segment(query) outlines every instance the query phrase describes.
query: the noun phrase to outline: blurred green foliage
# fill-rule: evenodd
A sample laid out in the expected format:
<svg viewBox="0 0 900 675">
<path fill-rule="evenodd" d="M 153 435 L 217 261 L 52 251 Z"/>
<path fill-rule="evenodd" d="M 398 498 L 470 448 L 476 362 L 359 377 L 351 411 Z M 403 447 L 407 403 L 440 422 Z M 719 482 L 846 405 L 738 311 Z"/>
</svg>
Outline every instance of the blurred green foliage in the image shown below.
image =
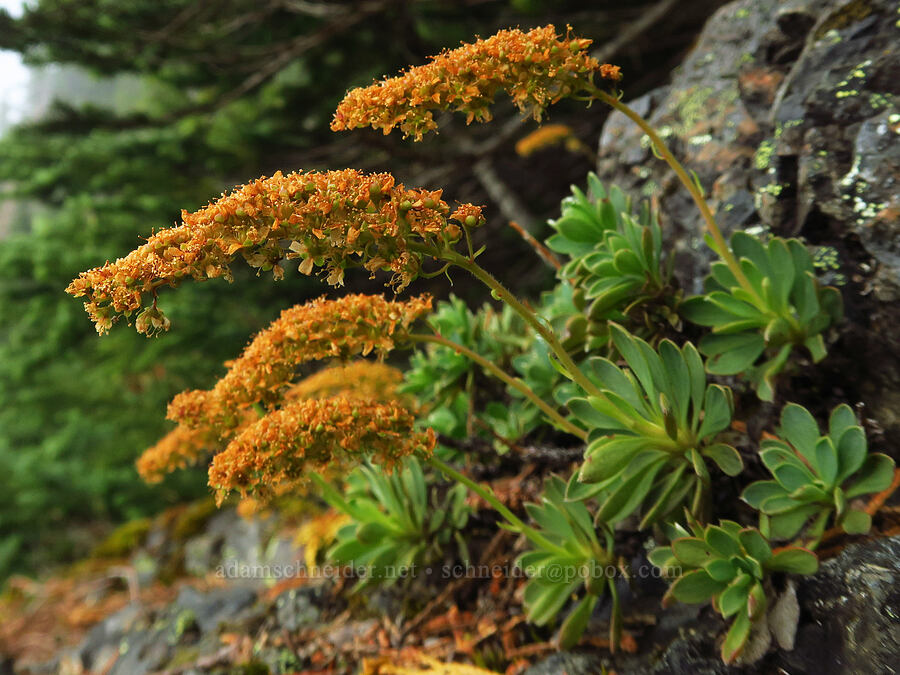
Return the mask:
<svg viewBox="0 0 900 675">
<path fill-rule="evenodd" d="M 185 473 L 152 488 L 141 484 L 132 465 L 139 452 L 165 433 L 164 406 L 174 394 L 187 387 L 207 387 L 248 337 L 286 307 L 325 290 L 289 271 L 284 283 L 257 282 L 238 270 L 235 283 L 191 284 L 165 299 L 172 320 L 181 314 L 180 329 L 153 343 L 125 329 L 99 340 L 78 302 L 62 292 L 76 273 L 123 255 L 141 243 L 140 237 L 176 221 L 182 208 L 194 210 L 230 186 L 279 169 L 371 167 L 379 139 L 362 143 L 330 133 L 328 127 L 335 105 L 348 87 L 366 83 L 477 33 L 488 34 L 501 26 L 567 22 L 573 11 L 595 6 L 589 2 L 402 2 L 283 2 L 262 4 L 249 0 L 203 3 L 186 0 L 38 0 L 16 19 L 0 8 L 0 48 L 20 51 L 30 65 L 81 69 L 83 79 L 128 76 L 128 83 L 106 100 L 90 100 L 90 94 L 54 103 L 40 116 L 14 128 L 0 140 L 0 193 L 16 202 L 14 219 L 0 225 L 0 468 L 6 485 L 0 498 L 0 578 L 83 553 L 93 544 L 86 534 L 99 521 L 135 518 L 205 489 L 201 475 Z M 57 73 L 57 92 L 64 96 L 79 88 Z"/>
</svg>

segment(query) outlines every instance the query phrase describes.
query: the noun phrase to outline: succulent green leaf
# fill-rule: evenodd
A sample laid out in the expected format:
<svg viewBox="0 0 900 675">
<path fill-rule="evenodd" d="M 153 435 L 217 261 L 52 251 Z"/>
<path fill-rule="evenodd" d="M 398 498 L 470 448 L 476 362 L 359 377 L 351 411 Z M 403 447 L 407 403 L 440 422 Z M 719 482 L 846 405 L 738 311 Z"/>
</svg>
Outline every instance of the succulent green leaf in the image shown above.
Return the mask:
<svg viewBox="0 0 900 675">
<path fill-rule="evenodd" d="M 732 401 L 728 391 L 720 385 L 711 385 L 707 388 L 704 405 L 704 417 L 697 435 L 701 439 L 705 439 L 727 428 L 731 422 L 733 412 Z"/>
<path fill-rule="evenodd" d="M 752 623 L 747 613 L 738 611 L 722 645 L 721 652 L 722 659 L 725 664 L 731 664 L 739 657 L 745 646 L 750 634 Z"/>
<path fill-rule="evenodd" d="M 740 544 L 737 537 L 722 527 L 712 525 L 707 528 L 705 536 L 705 540 L 712 550 L 718 554 L 724 556 L 732 556 L 741 554 Z"/>
<path fill-rule="evenodd" d="M 727 584 L 714 580 L 705 570 L 699 569 L 687 573 L 673 583 L 667 594 L 681 602 L 688 604 L 695 604 L 709 601 L 712 597 L 726 588 Z"/>
<path fill-rule="evenodd" d="M 832 440 L 837 443 L 837 449 L 839 469 L 836 482 L 841 483 L 859 470 L 863 465 L 867 456 L 867 442 L 863 429 L 858 426 L 852 426 L 841 431 L 837 442 L 835 433 L 831 433 Z"/>
<path fill-rule="evenodd" d="M 723 558 L 714 558 L 703 567 L 713 579 L 720 582 L 729 582 L 737 576 L 738 571 L 730 561 Z"/>
<path fill-rule="evenodd" d="M 749 485 L 743 492 L 741 497 L 744 501 L 755 509 L 759 509 L 762 503 L 772 497 L 783 497 L 787 496 L 787 492 L 774 480 L 768 480 L 764 481 L 757 481 Z"/>
<path fill-rule="evenodd" d="M 789 441 L 800 454 L 810 462 L 814 461 L 814 449 L 819 437 L 819 427 L 812 415 L 803 407 L 794 403 L 788 403 L 782 411 L 781 420 L 781 435 Z"/>
<path fill-rule="evenodd" d="M 741 333 L 733 335 L 721 335 L 711 334 L 704 337 L 700 343 L 700 350 L 710 357 L 707 363 L 707 369 L 710 373 L 722 375 L 738 374 L 745 371 L 752 366 L 765 349 L 765 341 L 762 336 L 757 333 Z"/>
<path fill-rule="evenodd" d="M 812 477 L 810 473 L 790 464 L 781 464 L 774 469 L 773 473 L 778 483 L 790 493 L 802 487 L 811 483 Z"/>
<path fill-rule="evenodd" d="M 766 569 L 770 571 L 778 571 L 797 574 L 808 575 L 815 574 L 818 569 L 818 560 L 816 556 L 813 552 L 803 548 L 797 547 L 787 547 L 773 554 L 772 558 L 765 564 Z"/>
<path fill-rule="evenodd" d="M 645 468 L 634 473 L 619 485 L 611 489 L 611 493 L 601 505 L 596 516 L 599 521 L 613 524 L 632 514 L 642 502 L 650 490 L 657 475 L 666 463 L 665 457 L 660 457 L 648 462 Z M 639 458 L 635 458 L 626 470 L 627 474 Z"/>
<path fill-rule="evenodd" d="M 895 465 L 893 459 L 883 454 L 877 453 L 868 456 L 858 473 L 855 481 L 845 492 L 848 500 L 866 494 L 880 492 L 888 488 L 893 481 Z"/>
<path fill-rule="evenodd" d="M 742 610 L 746 610 L 749 590 L 752 580 L 750 575 L 742 573 L 734 577 L 728 586 L 721 594 L 718 599 L 718 610 L 725 619 Z"/>
<path fill-rule="evenodd" d="M 672 553 L 671 547 L 667 546 L 654 548 L 648 555 L 648 560 L 656 567 L 663 570 L 672 567 L 677 567 L 679 562 Z"/>
<path fill-rule="evenodd" d="M 768 604 L 766 595 L 763 586 L 759 581 L 755 581 L 750 588 L 747 597 L 747 609 L 751 620 L 756 620 L 765 613 Z"/>
<path fill-rule="evenodd" d="M 872 522 L 871 516 L 864 511 L 853 509 L 849 509 L 841 520 L 841 526 L 844 531 L 849 534 L 865 534 L 870 530 Z"/>
<path fill-rule="evenodd" d="M 709 301 L 708 296 L 694 296 L 684 301 L 679 308 L 679 312 L 684 318 L 693 323 L 704 326 L 715 326 L 726 322 L 730 320 L 732 315 L 727 311 Z"/>
<path fill-rule="evenodd" d="M 565 650 L 574 647 L 579 641 L 585 630 L 599 598 L 594 594 L 589 594 L 583 598 L 569 615 L 563 623 L 560 629 L 558 639 L 559 648 Z"/>
<path fill-rule="evenodd" d="M 832 439 L 834 443 L 839 444 L 841 438 L 846 431 L 859 425 L 856 417 L 849 405 L 845 404 L 840 404 L 833 409 L 829 418 L 829 435 Z"/>
<path fill-rule="evenodd" d="M 674 540 L 671 545 L 671 550 L 677 560 L 686 565 L 693 567 L 703 567 L 717 555 L 704 539 L 696 537 L 682 537 Z"/>
<path fill-rule="evenodd" d="M 779 540 L 791 539 L 798 533 L 811 516 L 821 511 L 821 507 L 812 503 L 811 505 L 800 505 L 788 510 L 772 513 L 768 517 L 768 531 L 767 535 L 770 539 Z"/>
<path fill-rule="evenodd" d="M 705 448 L 702 452 L 703 455 L 708 457 L 713 460 L 722 472 L 730 476 L 737 476 L 743 469 L 743 462 L 739 453 L 734 447 L 722 443 L 718 443 Z"/>
<path fill-rule="evenodd" d="M 839 463 L 837 450 L 828 436 L 819 438 L 815 448 L 815 466 L 819 476 L 829 489 L 834 486 L 838 473 Z"/>
<path fill-rule="evenodd" d="M 571 593 L 573 593 L 580 583 L 580 579 L 577 578 L 567 584 L 545 583 L 540 579 L 534 579 L 526 586 L 524 596 L 526 610 L 529 620 L 539 626 L 546 625 L 555 617 L 570 598 Z"/>
<path fill-rule="evenodd" d="M 605 436 L 591 442 L 585 452 L 585 459 L 579 472 L 579 480 L 584 483 L 596 483 L 608 480 L 619 474 L 632 460 L 641 451 L 648 447 L 648 441 L 642 437 L 615 435 L 617 436 Z"/>
<path fill-rule="evenodd" d="M 772 556 L 772 552 L 768 543 L 759 531 L 753 528 L 745 528 L 739 534 L 739 539 L 742 546 L 749 556 L 763 564 L 765 564 Z"/>
</svg>

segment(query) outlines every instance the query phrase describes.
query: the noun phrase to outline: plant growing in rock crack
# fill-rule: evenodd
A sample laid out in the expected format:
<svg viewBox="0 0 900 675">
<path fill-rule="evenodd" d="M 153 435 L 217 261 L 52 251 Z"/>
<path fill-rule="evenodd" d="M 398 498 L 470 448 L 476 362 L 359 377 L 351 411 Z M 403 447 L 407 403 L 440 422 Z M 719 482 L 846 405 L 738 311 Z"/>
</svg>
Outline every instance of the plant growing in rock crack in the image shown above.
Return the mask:
<svg viewBox="0 0 900 675">
<path fill-rule="evenodd" d="M 432 310 L 429 296 L 392 301 L 379 296 L 346 296 L 293 307 L 254 340 L 213 389 L 182 393 L 170 404 L 170 417 L 189 430 L 174 439 L 213 440 L 225 448 L 213 456 L 208 479 L 221 498 L 231 490 L 264 492 L 314 479 L 332 504 L 354 517 L 331 552 L 333 558 L 379 570 L 427 559 L 459 536 L 466 519 L 462 485 L 478 495 L 536 548 L 519 561 L 534 571 L 525 602 L 535 622 L 549 622 L 580 583 L 588 593 L 562 625 L 560 644 L 577 642 L 601 593 L 610 590 L 614 607 L 612 646 L 618 638 L 617 600 L 611 578 L 584 574 L 584 565 L 614 561 L 609 528 L 636 513 L 639 527 L 670 526 L 680 533 L 668 553 L 654 553 L 654 563 L 669 567 L 670 557 L 684 567 L 669 596 L 691 602 L 711 599 L 722 614 L 735 617 L 722 656 L 734 660 L 765 602 L 766 574 L 776 571 L 808 572 L 816 567 L 815 554 L 797 548 L 773 553 L 760 532 L 726 521 L 719 526 L 700 526 L 710 518 L 710 461 L 729 476 L 742 471 L 741 456 L 719 436 L 731 423 L 734 405 L 730 388 L 707 382 L 707 374 L 747 373 L 762 398 L 773 398 L 774 381 L 796 345 L 805 345 L 817 361 L 825 355 L 824 331 L 840 317 L 840 297 L 815 281 L 808 255 L 800 242 L 773 238 L 767 245 L 743 232 L 727 243 L 698 184 L 647 122 L 594 79 L 612 87 L 621 77 L 618 68 L 590 58 L 585 41 L 546 26 L 527 32 L 508 30 L 446 52 L 400 75 L 348 93 L 331 123 L 334 131 L 370 126 L 388 132 L 397 127 L 417 140 L 437 128 L 436 111 L 463 112 L 469 121 L 489 121 L 495 95 L 505 90 L 520 109 L 539 119 L 549 106 L 564 98 L 604 102 L 635 122 L 688 190 L 705 221 L 709 245 L 721 260 L 713 265 L 707 294 L 681 303 L 661 262 L 661 230 L 648 206 L 635 219 L 623 194 L 589 178 L 589 197 L 579 192 L 565 204 L 550 246 L 572 258 L 561 271 L 562 284 L 537 308 L 522 301 L 479 264 L 472 231 L 487 222 L 481 207 L 467 203 L 451 210 L 441 191 L 404 187 L 390 173 L 366 174 L 353 170 L 281 173 L 249 183 L 155 234 L 128 256 L 81 274 L 67 290 L 80 298 L 102 334 L 120 317 L 134 316 L 137 331 L 155 335 L 171 327 L 158 302 L 158 289 L 193 279 L 231 278 L 230 265 L 239 259 L 280 279 L 285 260 L 297 260 L 300 274 L 318 272 L 337 287 L 351 268 L 390 273 L 389 285 L 399 292 L 421 276 L 434 277 L 459 269 L 473 276 L 507 307 L 501 312 L 471 313 L 457 302 L 441 307 L 430 332 L 415 332 L 414 323 Z M 472 418 L 472 362 L 507 386 L 509 405 L 477 411 L 488 425 L 520 434 L 541 420 L 587 445 L 584 464 L 568 483 L 549 478 L 542 504 L 528 507 L 538 527 L 525 523 L 491 490 L 452 464 L 460 458 L 434 454 L 435 430 L 422 427 L 410 402 L 348 391 L 297 402 L 286 395 L 299 367 L 310 361 L 425 347 L 434 362 L 416 356 L 408 385 L 432 406 L 432 423 L 459 434 L 460 420 Z M 826 496 L 845 529 L 858 530 L 865 523 L 843 502 L 883 485 L 888 466 L 876 456 L 859 464 L 859 433 L 842 411 L 824 441 L 805 419 L 795 426 L 792 411 L 785 435 L 793 447 L 765 447 L 776 481 L 744 493 L 748 501 L 768 490 L 759 500 L 767 530 L 787 530 L 787 511 L 822 515 Z M 699 343 L 707 364 L 692 344 L 659 339 L 665 321 L 677 328 L 676 312 L 714 330 Z M 459 484 L 431 505 L 420 460 Z M 317 475 L 320 470 L 347 474 L 365 461 L 375 462 L 351 474 L 346 497 Z M 182 463 L 198 451 L 167 446 L 162 459 Z M 551 565 L 580 574 L 559 585 L 546 574 Z M 676 522 L 685 507 L 693 536 Z M 589 356 L 611 342 L 610 359 Z"/>
<path fill-rule="evenodd" d="M 886 455 L 868 452 L 866 436 L 850 407 L 844 404 L 837 406 L 830 415 L 827 434 L 820 435 L 819 426 L 811 414 L 801 406 L 791 403 L 782 410 L 779 439 L 764 439 L 760 449 L 760 458 L 772 475 L 774 480 L 756 481 L 744 490 L 742 498 L 760 512 L 760 528 L 767 537 L 774 539 L 792 539 L 802 532 L 801 539 L 806 540 L 811 548 L 817 546 L 830 519 L 848 534 L 868 533 L 872 518 L 866 511 L 852 507 L 852 500 L 863 495 L 882 491 L 890 485 L 894 474 L 894 461 Z"/>
<path fill-rule="evenodd" d="M 410 569 L 442 560 L 448 546 L 455 543 L 462 560 L 468 560 L 468 550 L 460 532 L 466 527 L 470 510 L 465 502 L 466 490 L 461 484 L 454 485 L 441 495 L 436 486 L 430 487 L 418 459 L 410 458 L 404 462 L 402 468 L 389 475 L 379 468 L 371 465 L 361 466 L 347 476 L 344 495 L 323 479 L 317 479 L 324 499 L 331 506 L 353 519 L 337 532 L 336 542 L 327 552 L 328 559 L 335 564 L 348 566 L 365 572 L 354 588 L 359 589 L 371 584 L 392 584 L 401 578 L 407 578 Z"/>
<path fill-rule="evenodd" d="M 563 622 L 556 641 L 565 650 L 575 645 L 583 634 L 599 598 L 608 590 L 612 600 L 612 612 L 610 626 L 610 644 L 617 645 L 621 628 L 621 613 L 615 581 L 619 564 L 612 552 L 614 543 L 611 530 L 605 526 L 595 527 L 592 515 L 582 502 L 565 501 L 566 483 L 557 476 L 550 476 L 545 483 L 541 504 L 527 503 L 526 510 L 544 539 L 532 542 L 533 548 L 519 556 L 516 564 L 530 576 L 523 595 L 528 619 L 539 626 L 552 622 L 580 588 L 584 594 Z M 603 540 L 598 538 L 598 528 Z"/>
<path fill-rule="evenodd" d="M 805 246 L 798 240 L 772 237 L 766 246 L 757 237 L 738 231 L 731 239 L 731 248 L 739 259 L 740 278 L 725 262 L 713 262 L 704 295 L 688 298 L 680 310 L 689 321 L 713 328 L 712 332 L 702 338 L 699 344 L 700 351 L 709 357 L 707 367 L 711 373 L 722 375 L 743 373 L 753 384 L 760 398 L 769 401 L 773 400 L 776 377 L 784 368 L 793 350 L 800 345 L 806 347 L 815 363 L 827 356 L 823 332 L 842 318 L 842 299 L 839 291 L 832 287 L 823 287 L 816 278 L 812 258 Z"/>
<path fill-rule="evenodd" d="M 680 512 L 685 504 L 694 516 L 705 519 L 710 478 L 706 461 L 711 460 L 726 474 L 735 475 L 743 469 L 742 459 L 733 447 L 716 441 L 716 436 L 730 425 L 733 412 L 733 401 L 730 389 L 714 384 L 708 384 L 701 357 L 689 342 L 681 349 L 669 340 L 661 341 L 658 353 L 644 341 L 611 324 L 612 341 L 628 366 L 626 371 L 605 358 L 597 357 L 587 360 L 586 367 L 599 388 L 598 392 L 583 398 L 574 398 L 567 403 L 574 417 L 589 430 L 584 462 L 578 474 L 578 480 L 569 483 L 567 499 L 595 498 L 599 501 L 598 520 L 614 524 L 637 511 L 641 530 Z"/>
<path fill-rule="evenodd" d="M 690 604 L 711 602 L 717 612 L 732 622 L 721 648 L 722 660 L 730 664 L 739 657 L 750 636 L 754 624 L 764 616 L 767 610 L 767 581 L 770 574 L 777 572 L 810 575 L 818 570 L 818 559 L 814 553 L 804 548 L 790 547 L 773 552 L 765 537 L 755 528 L 745 528 L 733 521 L 721 521 L 719 525 L 702 526 L 689 517 L 690 532 L 680 525 L 673 526 L 678 535 L 670 545 L 654 549 L 649 555 L 649 560 L 674 580 L 665 596 L 664 604 L 676 600 Z"/>
<path fill-rule="evenodd" d="M 656 214 L 645 201 L 637 217 L 632 216 L 631 202 L 616 185 L 606 189 L 594 173 L 589 173 L 587 195 L 573 185 L 572 195 L 562 201 L 560 218 L 549 223 L 557 232 L 546 241 L 549 248 L 570 258 L 559 270 L 558 278 L 571 281 L 575 289 L 575 300 L 578 313 L 573 313 L 566 326 L 568 335 L 563 344 L 569 349 L 593 352 L 609 345 L 608 321 L 614 321 L 653 342 L 659 333 L 659 324 L 666 321 L 676 326 L 680 320 L 676 310 L 681 296 L 673 286 L 671 267 L 662 265 L 662 235 Z"/>
</svg>

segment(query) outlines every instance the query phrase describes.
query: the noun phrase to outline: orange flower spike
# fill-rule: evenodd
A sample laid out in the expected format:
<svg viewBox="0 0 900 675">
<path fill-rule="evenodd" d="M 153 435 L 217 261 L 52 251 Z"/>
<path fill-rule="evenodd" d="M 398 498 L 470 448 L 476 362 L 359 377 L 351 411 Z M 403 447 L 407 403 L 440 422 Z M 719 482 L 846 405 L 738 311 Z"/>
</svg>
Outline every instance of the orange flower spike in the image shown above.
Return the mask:
<svg viewBox="0 0 900 675">
<path fill-rule="evenodd" d="M 521 111 L 539 120 L 547 107 L 563 98 L 575 95 L 589 88 L 592 75 L 597 72 L 602 78 L 620 79 L 619 67 L 600 64 L 586 53 L 590 40 L 558 36 L 553 24 L 524 33 L 517 29 L 503 30 L 485 40 L 479 39 L 435 56 L 425 65 L 412 68 L 397 77 L 387 78 L 370 86 L 350 91 L 338 106 L 331 127 L 335 132 L 369 126 L 387 133 L 397 126 L 406 135 L 420 141 L 424 134 L 437 128 L 433 115 L 434 110 L 449 110 L 466 114 L 467 124 L 474 120 L 485 122 L 491 119 L 490 107 L 498 91 L 506 91 Z"/>
<path fill-rule="evenodd" d="M 301 258 L 300 273 L 311 274 L 317 265 L 323 267 L 328 283 L 341 285 L 346 267 L 362 266 L 373 273 L 385 267 L 395 273 L 389 284 L 400 290 L 410 283 L 420 271 L 422 253 L 410 251 L 410 243 L 456 243 L 450 235 L 459 229 L 449 221 L 450 208 L 441 198 L 441 192 L 404 188 L 389 174 L 366 174 L 350 169 L 339 171 L 281 174 L 253 181 L 194 213 L 182 212 L 183 224 L 157 232 L 142 246 L 114 262 L 82 273 L 67 289 L 68 294 L 86 298 L 85 306 L 99 333 L 107 332 L 118 314 L 129 315 L 137 311 L 136 330 L 149 335 L 167 330 L 170 324 L 155 302 L 156 289 L 165 285 L 175 286 L 185 279 L 201 280 L 219 277 L 231 280 L 230 265 L 239 253 L 251 267 L 272 271 L 276 278 L 282 278 L 284 258 Z M 290 242 L 288 252 L 282 248 L 282 242 Z"/>
<path fill-rule="evenodd" d="M 240 357 L 230 363 L 228 372 L 211 391 L 187 391 L 175 397 L 169 406 L 168 418 L 192 428 L 213 430 L 222 435 L 230 434 L 242 417 L 242 413 L 255 403 L 261 402 L 271 407 L 282 401 L 284 387 L 293 379 L 297 366 L 307 361 L 334 358 L 346 359 L 358 354 L 367 354 L 375 350 L 380 356 L 393 349 L 404 337 L 413 322 L 431 310 L 432 302 L 430 296 L 418 296 L 405 301 L 390 301 L 380 296 L 370 296 L 358 294 L 331 300 L 322 298 L 285 310 L 278 319 L 256 336 Z"/>
<path fill-rule="evenodd" d="M 209 483 L 217 492 L 217 499 L 221 502 L 230 491 L 237 490 L 244 496 L 251 492 L 266 492 L 280 483 L 302 481 L 308 471 L 318 471 L 337 465 L 349 468 L 367 458 L 390 468 L 398 459 L 417 452 L 430 454 L 436 444 L 433 430 L 422 432 L 414 429 L 414 415 L 397 403 L 380 403 L 369 400 L 337 396 L 324 399 L 309 399 L 290 404 L 265 416 L 234 439 L 224 451 L 215 456 L 209 470 Z"/>
<path fill-rule="evenodd" d="M 285 401 L 289 402 L 312 398 L 319 398 L 341 394 L 349 396 L 370 398 L 377 401 L 398 400 L 396 389 L 403 381 L 402 372 L 386 364 L 374 361 L 361 360 L 352 363 L 325 368 L 292 385 L 284 394 Z"/>
<path fill-rule="evenodd" d="M 154 445 L 143 452 L 136 463 L 137 470 L 142 479 L 148 483 L 160 482 L 166 474 L 178 468 L 183 468 L 198 461 L 205 453 L 208 446 L 206 434 L 201 431 L 194 430 L 179 426 L 167 434 Z"/>
</svg>

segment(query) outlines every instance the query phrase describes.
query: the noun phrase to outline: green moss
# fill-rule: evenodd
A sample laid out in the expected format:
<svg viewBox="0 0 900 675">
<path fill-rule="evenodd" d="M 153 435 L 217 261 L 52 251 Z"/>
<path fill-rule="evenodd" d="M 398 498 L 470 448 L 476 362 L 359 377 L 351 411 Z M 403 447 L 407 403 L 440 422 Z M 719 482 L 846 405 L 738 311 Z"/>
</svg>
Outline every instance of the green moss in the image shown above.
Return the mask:
<svg viewBox="0 0 900 675">
<path fill-rule="evenodd" d="M 151 527 L 151 520 L 147 518 L 142 518 L 125 523 L 112 532 L 106 539 L 95 547 L 90 557 L 95 559 L 102 558 L 114 558 L 125 557 L 143 543 Z"/>
<path fill-rule="evenodd" d="M 871 0 L 853 0 L 837 10 L 822 23 L 818 28 L 814 36 L 817 41 L 831 31 L 838 31 L 851 25 L 861 20 L 873 12 L 873 8 Z"/>
<path fill-rule="evenodd" d="M 176 518 L 172 525 L 172 536 L 175 541 L 183 541 L 201 532 L 206 523 L 217 511 L 215 501 L 211 496 L 189 504 L 184 509 Z"/>
<path fill-rule="evenodd" d="M 236 665 L 234 671 L 233 670 L 234 675 L 270 675 L 271 671 L 267 665 L 259 661 L 254 660 L 241 664 Z"/>
<path fill-rule="evenodd" d="M 196 663 L 198 659 L 202 656 L 199 649 L 195 647 L 190 647 L 188 648 L 178 649 L 169 663 L 167 664 L 170 669 L 176 669 L 180 667 L 187 666 Z"/>
<path fill-rule="evenodd" d="M 172 643 L 176 644 L 181 641 L 185 634 L 198 628 L 195 611 L 188 609 L 184 609 L 176 616 L 173 624 Z"/>
</svg>

